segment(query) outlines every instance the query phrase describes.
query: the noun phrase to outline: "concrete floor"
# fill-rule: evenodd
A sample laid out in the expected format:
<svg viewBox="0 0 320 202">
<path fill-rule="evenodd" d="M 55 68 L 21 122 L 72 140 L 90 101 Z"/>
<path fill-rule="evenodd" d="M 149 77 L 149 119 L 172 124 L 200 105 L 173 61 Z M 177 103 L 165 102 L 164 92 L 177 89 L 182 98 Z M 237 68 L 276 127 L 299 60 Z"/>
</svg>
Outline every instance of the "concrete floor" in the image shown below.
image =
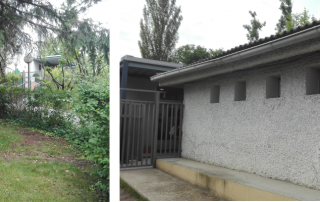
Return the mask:
<svg viewBox="0 0 320 202">
<path fill-rule="evenodd" d="M 124 181 L 137 192 L 142 196 L 146 198 L 151 201 L 215 201 L 220 199 L 216 197 L 206 189 L 198 187 L 168 174 L 158 169 L 150 169 L 128 170 L 124 170 L 120 171 L 120 178 Z"/>
</svg>

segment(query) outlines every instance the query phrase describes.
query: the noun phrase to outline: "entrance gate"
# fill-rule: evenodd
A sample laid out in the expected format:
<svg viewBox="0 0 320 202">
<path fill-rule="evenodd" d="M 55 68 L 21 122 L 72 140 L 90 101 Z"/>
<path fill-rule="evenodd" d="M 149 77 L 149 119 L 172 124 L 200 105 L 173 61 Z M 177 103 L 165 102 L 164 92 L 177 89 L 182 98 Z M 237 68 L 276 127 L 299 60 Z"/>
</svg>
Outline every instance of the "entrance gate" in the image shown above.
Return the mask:
<svg viewBox="0 0 320 202">
<path fill-rule="evenodd" d="M 168 101 L 159 101 L 160 93 L 166 93 L 162 91 L 153 91 L 130 89 L 120 89 L 122 90 L 155 93 L 155 101 L 148 101 L 130 100 L 122 99 L 120 102 L 120 168 L 143 167 L 155 167 L 156 159 L 159 158 L 172 158 L 181 156 L 182 121 L 183 105 L 181 102 Z"/>
</svg>

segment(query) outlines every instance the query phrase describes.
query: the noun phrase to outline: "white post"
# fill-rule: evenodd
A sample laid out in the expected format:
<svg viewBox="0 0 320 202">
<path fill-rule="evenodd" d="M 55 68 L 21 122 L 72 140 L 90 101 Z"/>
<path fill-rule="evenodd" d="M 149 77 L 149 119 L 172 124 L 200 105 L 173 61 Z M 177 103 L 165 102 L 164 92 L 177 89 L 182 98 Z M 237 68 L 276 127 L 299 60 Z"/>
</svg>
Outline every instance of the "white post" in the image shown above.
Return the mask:
<svg viewBox="0 0 320 202">
<path fill-rule="evenodd" d="M 28 63 L 28 88 L 31 89 L 31 83 L 30 72 L 30 68 L 29 64 L 31 63 Z"/>
</svg>

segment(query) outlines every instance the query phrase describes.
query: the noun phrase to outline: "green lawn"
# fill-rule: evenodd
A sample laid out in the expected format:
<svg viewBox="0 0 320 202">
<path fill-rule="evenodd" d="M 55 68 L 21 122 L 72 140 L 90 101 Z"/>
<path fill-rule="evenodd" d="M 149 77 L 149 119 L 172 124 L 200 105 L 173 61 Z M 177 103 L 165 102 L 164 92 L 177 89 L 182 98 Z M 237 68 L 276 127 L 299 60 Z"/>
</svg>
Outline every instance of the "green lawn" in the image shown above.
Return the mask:
<svg viewBox="0 0 320 202">
<path fill-rule="evenodd" d="M 85 161 L 78 161 L 79 153 L 66 142 L 60 139 L 53 139 L 26 129 L 15 130 L 15 127 L 7 124 L 0 120 L 0 202 L 41 201 L 64 202 L 99 201 L 98 194 L 91 188 L 92 180 L 88 173 L 92 166 L 91 164 Z"/>
</svg>

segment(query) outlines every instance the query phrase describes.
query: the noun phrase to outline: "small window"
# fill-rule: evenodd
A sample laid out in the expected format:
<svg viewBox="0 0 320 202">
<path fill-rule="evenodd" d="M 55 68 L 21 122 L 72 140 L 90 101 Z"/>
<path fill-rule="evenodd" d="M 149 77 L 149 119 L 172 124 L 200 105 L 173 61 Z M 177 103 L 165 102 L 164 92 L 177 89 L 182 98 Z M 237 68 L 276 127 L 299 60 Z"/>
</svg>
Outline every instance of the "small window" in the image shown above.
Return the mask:
<svg viewBox="0 0 320 202">
<path fill-rule="evenodd" d="M 41 65 L 39 63 L 39 71 L 41 71 Z"/>
<path fill-rule="evenodd" d="M 315 94 L 319 94 L 320 92 L 320 69 L 314 68 L 307 68 L 306 71 L 306 94 L 308 95 Z"/>
<path fill-rule="evenodd" d="M 266 98 L 276 98 L 280 97 L 281 81 L 281 77 L 279 76 L 270 76 L 266 78 Z"/>
<path fill-rule="evenodd" d="M 215 85 L 211 87 L 210 103 L 219 103 L 220 93 L 220 87 L 219 85 Z"/>
<path fill-rule="evenodd" d="M 235 88 L 234 101 L 242 101 L 246 100 L 246 82 L 244 81 L 240 81 L 235 83 Z"/>
</svg>

